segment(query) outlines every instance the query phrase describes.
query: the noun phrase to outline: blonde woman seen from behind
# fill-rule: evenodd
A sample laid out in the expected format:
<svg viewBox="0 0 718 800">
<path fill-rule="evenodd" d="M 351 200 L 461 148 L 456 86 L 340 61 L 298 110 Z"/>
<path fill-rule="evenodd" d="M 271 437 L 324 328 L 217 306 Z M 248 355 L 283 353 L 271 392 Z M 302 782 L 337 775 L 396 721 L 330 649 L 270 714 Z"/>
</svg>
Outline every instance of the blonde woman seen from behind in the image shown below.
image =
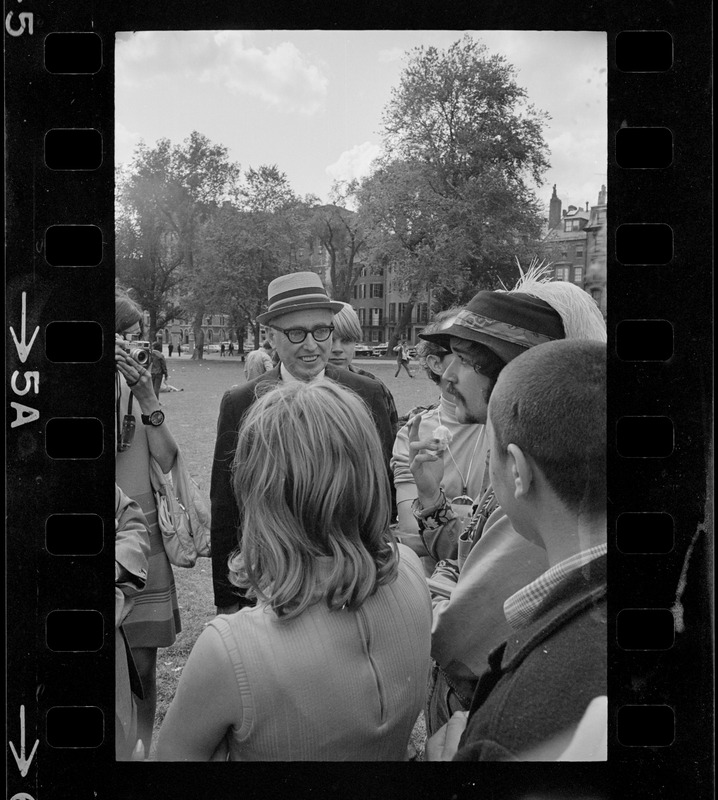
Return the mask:
<svg viewBox="0 0 718 800">
<path fill-rule="evenodd" d="M 234 468 L 234 489 L 242 514 L 242 552 L 230 558 L 231 581 L 257 599 L 257 605 L 212 620 L 193 648 L 159 735 L 158 756 L 161 760 L 206 761 L 216 759 L 264 761 L 404 760 L 411 731 L 422 707 L 429 664 L 431 605 L 419 557 L 391 537 L 389 488 L 380 441 L 365 405 L 357 395 L 328 380 L 310 383 L 294 382 L 269 391 L 251 406 L 240 428 Z"/>
</svg>

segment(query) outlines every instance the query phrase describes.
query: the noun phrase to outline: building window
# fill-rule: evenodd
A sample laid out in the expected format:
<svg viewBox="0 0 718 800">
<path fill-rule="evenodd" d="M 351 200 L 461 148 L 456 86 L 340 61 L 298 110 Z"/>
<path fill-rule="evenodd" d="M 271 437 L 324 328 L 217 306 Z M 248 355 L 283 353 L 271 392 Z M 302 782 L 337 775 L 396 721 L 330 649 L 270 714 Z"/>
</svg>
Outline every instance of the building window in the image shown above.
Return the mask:
<svg viewBox="0 0 718 800">
<path fill-rule="evenodd" d="M 577 231 L 581 230 L 581 219 L 574 219 L 572 220 L 566 220 L 564 230 L 566 232 L 570 232 Z"/>
<path fill-rule="evenodd" d="M 396 322 L 396 304 L 394 303 L 389 303 L 389 322 L 392 323 Z"/>
<path fill-rule="evenodd" d="M 583 267 L 576 267 L 574 270 L 574 282 L 580 284 L 583 282 Z"/>
<path fill-rule="evenodd" d="M 375 326 L 382 326 L 382 308 L 370 308 L 370 325 L 374 327 Z"/>
<path fill-rule="evenodd" d="M 379 283 L 370 285 L 370 298 L 383 298 L 384 295 L 383 290 L 383 284 Z"/>
<path fill-rule="evenodd" d="M 366 320 L 366 309 L 362 307 L 363 308 L 359 308 L 357 312 L 360 324 L 365 326 Z"/>
<path fill-rule="evenodd" d="M 424 325 L 428 323 L 428 303 L 419 303 L 417 306 L 417 324 Z"/>
<path fill-rule="evenodd" d="M 372 329 L 370 333 L 371 338 L 371 342 L 378 342 L 380 341 L 380 337 L 381 331 L 377 329 Z"/>
<path fill-rule="evenodd" d="M 576 256 L 579 257 L 583 257 L 584 253 L 584 251 L 582 247 L 581 248 L 577 248 L 576 252 Z"/>
<path fill-rule="evenodd" d="M 557 267 L 555 272 L 556 276 L 556 280 L 563 281 L 570 281 L 570 267 Z"/>
<path fill-rule="evenodd" d="M 400 320 L 403 315 L 406 308 L 407 303 L 399 303 L 398 306 L 398 320 Z"/>
<path fill-rule="evenodd" d="M 353 299 L 357 299 L 358 294 L 357 285 L 355 284 L 352 288 L 352 297 Z"/>
</svg>

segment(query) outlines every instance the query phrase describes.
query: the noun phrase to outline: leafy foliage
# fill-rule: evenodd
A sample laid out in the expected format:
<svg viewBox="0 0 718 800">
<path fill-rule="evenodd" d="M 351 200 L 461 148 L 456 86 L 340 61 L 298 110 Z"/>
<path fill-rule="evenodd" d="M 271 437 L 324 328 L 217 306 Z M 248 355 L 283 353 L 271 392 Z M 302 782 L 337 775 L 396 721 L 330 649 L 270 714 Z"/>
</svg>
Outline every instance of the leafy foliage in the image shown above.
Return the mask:
<svg viewBox="0 0 718 800">
<path fill-rule="evenodd" d="M 310 232 L 325 250 L 328 258 L 328 269 L 333 299 L 350 302 L 352 288 L 356 283 L 361 268 L 359 259 L 366 248 L 367 235 L 359 215 L 345 206 L 350 204 L 358 186 L 355 180 L 343 186 L 336 183 L 333 188 L 333 202 L 325 205 L 316 205 L 313 210 L 311 219 Z"/>
<path fill-rule="evenodd" d="M 398 86 L 393 91 L 383 115 L 385 153 L 355 192 L 364 229 L 371 231 L 367 244 L 367 259 L 391 268 L 398 286 L 410 294 L 412 302 L 419 292 L 432 288 L 436 310 L 467 301 L 479 288 L 494 288 L 514 274 L 514 257 L 531 258 L 540 230 L 539 204 L 533 189 L 549 166 L 542 132 L 547 116 L 526 103 L 526 93 L 515 81 L 513 68 L 499 55 L 491 55 L 482 44 L 467 35 L 446 50 L 418 47 L 410 52 Z"/>
<path fill-rule="evenodd" d="M 224 203 L 236 198 L 239 166 L 229 161 L 226 147 L 212 144 L 204 135 L 195 131 L 180 145 L 174 145 L 167 139 L 160 139 L 152 149 L 143 142 L 138 146 L 130 166 L 119 173 L 117 196 L 117 271 L 119 279 L 133 290 L 139 302 L 149 312 L 151 337 L 171 319 L 188 312 L 193 318 L 200 357 L 202 342 L 201 322 L 208 298 L 205 290 L 207 265 L 197 258 L 205 228 Z"/>
</svg>

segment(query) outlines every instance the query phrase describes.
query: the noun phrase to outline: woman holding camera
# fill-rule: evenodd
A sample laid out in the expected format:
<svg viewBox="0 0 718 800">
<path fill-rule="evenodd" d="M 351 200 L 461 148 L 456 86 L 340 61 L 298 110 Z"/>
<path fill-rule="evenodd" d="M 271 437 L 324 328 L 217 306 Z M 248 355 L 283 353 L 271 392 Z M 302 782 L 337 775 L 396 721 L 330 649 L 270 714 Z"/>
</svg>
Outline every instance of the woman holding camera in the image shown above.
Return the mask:
<svg viewBox="0 0 718 800">
<path fill-rule="evenodd" d="M 287 383 L 262 395 L 249 409 L 239 430 L 233 482 L 242 520 L 242 550 L 230 558 L 230 580 L 258 603 L 212 620 L 195 643 L 160 731 L 157 754 L 159 760 L 318 761 L 406 759 L 410 733 L 423 705 L 429 663 L 431 604 L 422 567 L 416 554 L 395 542 L 390 532 L 390 493 L 379 436 L 365 403 L 355 394 L 330 380 Z"/>
<path fill-rule="evenodd" d="M 142 312 L 129 296 L 120 290 L 115 291 L 116 330 L 115 358 L 116 368 L 116 482 L 125 493 L 139 504 L 147 520 L 150 536 L 150 553 L 146 587 L 136 596 L 133 609 L 124 622 L 124 628 L 142 684 L 144 697 L 138 704 L 138 735 L 143 741 L 145 754 L 149 755 L 156 705 L 156 670 L 157 648 L 171 646 L 181 628 L 173 572 L 164 550 L 150 478 L 150 455 L 155 458 L 164 472 L 170 472 L 176 456 L 177 445 L 165 422 L 152 382 L 149 366 L 149 352 L 143 348 L 133 346 L 133 338 L 142 334 Z"/>
</svg>

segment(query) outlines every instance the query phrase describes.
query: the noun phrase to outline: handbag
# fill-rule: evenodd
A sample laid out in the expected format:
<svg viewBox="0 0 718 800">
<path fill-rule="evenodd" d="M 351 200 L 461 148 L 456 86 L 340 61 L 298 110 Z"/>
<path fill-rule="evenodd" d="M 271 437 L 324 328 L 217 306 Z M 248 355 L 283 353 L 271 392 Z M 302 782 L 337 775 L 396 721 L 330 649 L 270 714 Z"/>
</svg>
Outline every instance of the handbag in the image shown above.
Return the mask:
<svg viewBox="0 0 718 800">
<path fill-rule="evenodd" d="M 207 557 L 211 556 L 210 533 L 210 513 L 207 503 L 195 481 L 191 477 L 179 450 L 170 473 L 165 475 L 155 458 L 150 458 L 150 477 L 157 507 L 158 521 L 166 554 L 171 564 L 175 566 L 189 568 L 194 566 L 198 557 Z"/>
</svg>

